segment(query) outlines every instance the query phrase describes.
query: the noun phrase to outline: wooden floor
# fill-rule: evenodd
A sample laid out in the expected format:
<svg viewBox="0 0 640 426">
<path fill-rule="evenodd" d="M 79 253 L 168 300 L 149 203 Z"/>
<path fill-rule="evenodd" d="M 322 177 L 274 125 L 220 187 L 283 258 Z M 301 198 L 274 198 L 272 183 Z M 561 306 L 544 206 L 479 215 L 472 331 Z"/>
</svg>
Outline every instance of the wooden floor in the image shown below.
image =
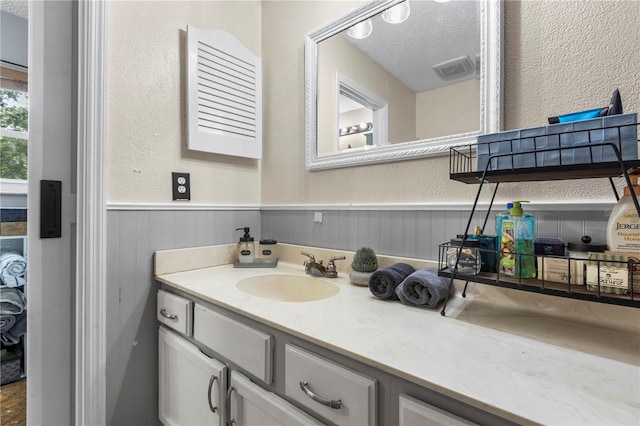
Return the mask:
<svg viewBox="0 0 640 426">
<path fill-rule="evenodd" d="M 22 426 L 26 425 L 26 378 L 4 385 L 0 387 L 0 426 Z"/>
</svg>

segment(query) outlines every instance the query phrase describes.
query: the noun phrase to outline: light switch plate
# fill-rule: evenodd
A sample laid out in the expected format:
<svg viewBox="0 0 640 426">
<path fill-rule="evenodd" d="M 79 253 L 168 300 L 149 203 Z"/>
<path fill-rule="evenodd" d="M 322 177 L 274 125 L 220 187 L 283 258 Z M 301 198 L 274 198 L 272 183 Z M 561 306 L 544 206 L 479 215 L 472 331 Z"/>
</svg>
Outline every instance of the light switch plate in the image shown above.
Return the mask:
<svg viewBox="0 0 640 426">
<path fill-rule="evenodd" d="M 173 196 L 173 200 L 184 200 L 182 201 L 190 200 L 190 177 L 189 173 L 172 172 L 172 180 Z"/>
</svg>

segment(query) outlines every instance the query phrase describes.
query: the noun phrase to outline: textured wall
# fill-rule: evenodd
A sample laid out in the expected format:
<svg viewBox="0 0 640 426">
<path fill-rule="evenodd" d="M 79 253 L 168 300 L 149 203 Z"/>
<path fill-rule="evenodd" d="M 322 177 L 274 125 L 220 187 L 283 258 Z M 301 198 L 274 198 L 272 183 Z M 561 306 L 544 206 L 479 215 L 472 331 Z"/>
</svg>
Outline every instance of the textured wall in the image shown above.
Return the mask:
<svg viewBox="0 0 640 426">
<path fill-rule="evenodd" d="M 478 131 L 480 120 L 479 108 L 480 102 L 480 79 L 473 78 L 462 82 L 455 83 L 416 94 L 416 127 L 417 139 L 424 139 L 468 132 Z"/>
<path fill-rule="evenodd" d="M 190 172 L 192 203 L 237 204 L 255 204 L 260 202 L 260 161 L 186 150 L 185 58 L 187 24 L 206 29 L 222 29 L 234 35 L 254 53 L 261 55 L 261 26 L 260 1 L 113 1 L 108 4 L 108 57 L 107 200 L 114 202 L 171 202 L 171 171 Z"/>
<path fill-rule="evenodd" d="M 609 1 L 507 1 L 504 6 L 504 39 L 504 127 L 508 129 L 545 124 L 548 116 L 607 104 L 614 89 L 620 88 L 626 111 L 635 112 L 640 108 L 640 80 L 637 76 L 640 59 L 640 33 L 636 24 L 640 19 L 640 1 Z M 262 163 L 262 204 L 317 203 L 471 202 L 477 188 L 452 181 L 448 179 L 448 157 L 442 157 L 344 169 L 310 172 L 304 170 L 304 77 L 303 38 L 305 33 L 336 17 L 323 12 L 324 2 L 263 2 L 263 60 L 268 72 L 265 76 L 265 139 L 267 146 Z M 537 201 L 613 200 L 607 180 L 588 180 L 551 183 L 505 184 L 497 197 L 502 200 L 525 198 Z M 296 16 L 297 19 L 281 20 L 280 16 Z"/>
</svg>

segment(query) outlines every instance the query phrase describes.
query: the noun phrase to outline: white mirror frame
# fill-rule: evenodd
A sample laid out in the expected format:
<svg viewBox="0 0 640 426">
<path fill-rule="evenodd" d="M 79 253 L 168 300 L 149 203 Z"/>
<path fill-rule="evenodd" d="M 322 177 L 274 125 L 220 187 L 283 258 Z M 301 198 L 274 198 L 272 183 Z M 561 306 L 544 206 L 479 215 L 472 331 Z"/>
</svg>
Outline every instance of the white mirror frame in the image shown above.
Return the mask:
<svg viewBox="0 0 640 426">
<path fill-rule="evenodd" d="M 501 0 L 480 0 L 481 33 L 480 38 L 481 57 L 480 84 L 480 127 L 478 131 L 428 139 L 387 145 L 371 150 L 318 156 L 316 147 L 317 139 L 318 43 L 345 30 L 355 24 L 379 13 L 404 0 L 386 0 L 369 2 L 305 36 L 305 168 L 312 171 L 422 158 L 447 154 L 451 146 L 475 143 L 478 135 L 500 131 L 502 123 L 502 22 L 503 8 Z"/>
</svg>

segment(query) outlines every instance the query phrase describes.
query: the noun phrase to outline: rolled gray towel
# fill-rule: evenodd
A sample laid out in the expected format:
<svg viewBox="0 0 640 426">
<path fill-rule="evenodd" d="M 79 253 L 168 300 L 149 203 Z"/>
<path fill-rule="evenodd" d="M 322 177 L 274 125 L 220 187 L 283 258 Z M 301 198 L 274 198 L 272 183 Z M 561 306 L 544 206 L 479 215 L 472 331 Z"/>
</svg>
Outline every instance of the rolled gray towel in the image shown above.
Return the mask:
<svg viewBox="0 0 640 426">
<path fill-rule="evenodd" d="M 395 290 L 396 294 L 402 303 L 429 308 L 435 308 L 440 301 L 444 299 L 451 290 L 450 285 L 450 279 L 438 276 L 438 272 L 436 268 L 426 268 L 417 271 L 408 276 Z"/>
<path fill-rule="evenodd" d="M 0 314 L 5 315 L 18 315 L 24 311 L 26 304 L 26 298 L 22 292 L 16 288 L 10 287 L 6 287 L 2 286 L 0 289 Z"/>
<path fill-rule="evenodd" d="M 404 263 L 397 263 L 388 267 L 382 268 L 374 272 L 371 276 L 369 282 L 369 288 L 372 294 L 377 297 L 383 299 L 397 299 L 395 292 L 396 287 L 408 276 L 416 271 L 411 265 Z"/>
<path fill-rule="evenodd" d="M 26 333 L 27 319 L 27 312 L 24 310 L 21 314 L 15 317 L 15 324 L 11 328 L 7 330 L 2 332 L 2 336 L 4 341 L 8 341 L 14 344 L 18 344 L 20 342 L 20 338 Z"/>
<path fill-rule="evenodd" d="M 16 321 L 16 317 L 15 315 L 5 314 L 0 314 L 0 332 L 4 333 L 10 329 L 15 325 Z"/>
</svg>

